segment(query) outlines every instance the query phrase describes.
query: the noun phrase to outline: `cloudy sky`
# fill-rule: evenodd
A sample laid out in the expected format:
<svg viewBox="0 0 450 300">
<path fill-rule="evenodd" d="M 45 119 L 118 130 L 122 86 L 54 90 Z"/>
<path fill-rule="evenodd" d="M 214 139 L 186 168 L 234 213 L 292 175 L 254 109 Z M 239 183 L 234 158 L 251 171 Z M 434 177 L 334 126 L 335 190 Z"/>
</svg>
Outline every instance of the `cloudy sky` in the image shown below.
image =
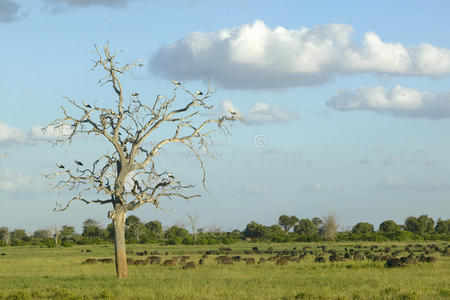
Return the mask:
<svg viewBox="0 0 450 300">
<path fill-rule="evenodd" d="M 58 192 L 51 189 L 42 175 L 56 170 L 55 162 L 71 165 L 75 159 L 90 163 L 107 147 L 97 139 L 78 139 L 69 147 L 53 147 L 46 141 L 60 134 L 57 130 L 44 132 L 39 129 L 61 116 L 60 106 L 65 104 L 64 96 L 108 106 L 114 103 L 110 88 L 96 85 L 103 73 L 91 71 L 94 45 L 103 45 L 109 41 L 113 49 L 121 50 L 120 61 L 126 63 L 142 58 L 144 66 L 123 79 L 128 93 L 138 92 L 146 102 L 152 103 L 157 95 L 170 94 L 173 88 L 171 80 L 181 81 L 192 90 L 205 90 L 208 77 L 217 92 L 211 100 L 216 114 L 233 108 L 247 120 L 246 124 L 233 127 L 231 137 L 216 136 L 212 149 L 216 159 L 206 159 L 208 193 L 201 188 L 201 173 L 194 159 L 178 148 L 166 149 L 159 161 L 161 168 L 197 186 L 195 190 L 204 196 L 198 200 L 164 200 L 159 211 L 148 205 L 136 214 L 144 220 L 159 219 L 166 225 L 187 222 L 186 213 L 198 213 L 200 226 L 242 229 L 252 220 L 268 225 L 275 224 L 279 215 L 286 214 L 310 218 L 335 211 L 342 226 L 348 227 L 362 220 L 376 224 L 389 218 L 401 223 L 406 217 L 425 213 L 434 218 L 450 218 L 450 78 L 450 1 L 316 1 L 178 0 L 0 0 L 0 60 L 0 225 L 28 230 L 66 224 L 79 227 L 85 218 L 94 218 L 107 225 L 107 208 L 76 203 L 65 213 L 53 213 L 54 204 L 73 196 L 69 191 Z"/>
</svg>

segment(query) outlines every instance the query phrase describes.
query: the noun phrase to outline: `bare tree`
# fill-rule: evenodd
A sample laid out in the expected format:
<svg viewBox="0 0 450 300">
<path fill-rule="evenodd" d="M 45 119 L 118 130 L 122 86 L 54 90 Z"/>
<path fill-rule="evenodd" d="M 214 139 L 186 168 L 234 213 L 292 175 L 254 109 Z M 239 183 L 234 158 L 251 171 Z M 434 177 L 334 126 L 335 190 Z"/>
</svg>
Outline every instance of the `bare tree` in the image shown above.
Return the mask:
<svg viewBox="0 0 450 300">
<path fill-rule="evenodd" d="M 324 216 L 322 220 L 323 222 L 320 228 L 319 229 L 319 233 L 325 240 L 332 241 L 334 240 L 338 230 L 339 226 L 337 222 L 337 218 L 335 213 L 329 213 L 328 215 Z"/>
<path fill-rule="evenodd" d="M 52 228 L 53 232 L 53 236 L 55 243 L 55 247 L 58 248 L 58 244 L 59 232 L 57 224 L 56 226 L 55 224 Z"/>
<path fill-rule="evenodd" d="M 96 58 L 92 69 L 101 68 L 107 75 L 98 81 L 100 86 L 110 85 L 116 98 L 116 104 L 111 107 L 100 107 L 92 103 L 81 102 L 71 98 L 65 98 L 76 113 L 62 107 L 63 117 L 52 122 L 48 126 L 63 129 L 69 133 L 53 142 L 57 145 L 71 143 L 76 136 L 83 135 L 99 136 L 112 147 L 112 154 L 102 154 L 91 164 L 75 161 L 77 166 L 71 169 L 61 163 L 57 164 L 59 171 L 45 176 L 52 181 L 55 188 L 77 191 L 77 195 L 70 199 L 65 206 L 56 207 L 57 212 L 65 210 L 75 201 L 81 201 L 87 204 L 109 204 L 114 207 L 107 215 L 114 223 L 116 272 L 118 278 L 126 278 L 128 274 L 126 259 L 125 232 L 125 217 L 127 211 L 133 211 L 148 203 L 158 207 L 161 199 L 176 197 L 187 199 L 201 196 L 187 192 L 194 186 L 182 182 L 170 172 L 158 168 L 155 159 L 163 147 L 174 143 L 184 145 L 196 157 L 202 170 L 202 183 L 205 188 L 206 172 L 201 154 L 208 153 L 208 146 L 214 131 L 210 126 L 215 125 L 224 135 L 229 134 L 228 125 L 232 122 L 242 120 L 234 111 L 218 118 L 204 119 L 213 106 L 206 103 L 213 93 L 209 86 L 205 92 L 187 90 L 181 82 L 172 81 L 174 88 L 172 97 L 158 96 L 149 104 L 143 101 L 137 91 L 126 95 L 120 77 L 135 67 L 141 67 L 142 63 L 138 61 L 130 64 L 120 65 L 117 59 L 118 52 L 111 52 L 108 45 L 100 48 L 95 47 Z M 172 128 L 173 132 L 170 136 L 148 143 L 163 125 L 165 129 Z M 176 108 L 174 107 L 178 91 L 187 98 L 186 103 Z M 90 192 L 106 196 L 94 198 Z"/>
<path fill-rule="evenodd" d="M 199 229 L 197 226 L 198 222 L 198 217 L 199 217 L 197 213 L 193 214 L 187 214 L 187 216 L 189 220 L 189 226 L 192 232 L 194 241 L 196 244 L 198 240 L 198 236 L 201 231 L 203 231 L 203 229 Z"/>
</svg>

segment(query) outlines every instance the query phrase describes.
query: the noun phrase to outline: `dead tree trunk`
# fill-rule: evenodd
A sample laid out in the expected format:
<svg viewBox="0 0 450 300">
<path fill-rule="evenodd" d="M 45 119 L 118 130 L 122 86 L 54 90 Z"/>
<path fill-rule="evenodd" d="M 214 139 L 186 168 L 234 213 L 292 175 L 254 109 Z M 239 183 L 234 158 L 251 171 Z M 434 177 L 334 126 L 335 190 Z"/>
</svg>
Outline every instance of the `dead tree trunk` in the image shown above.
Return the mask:
<svg viewBox="0 0 450 300">
<path fill-rule="evenodd" d="M 116 206 L 114 211 L 110 212 L 110 216 L 113 220 L 115 239 L 115 254 L 116 274 L 118 278 L 128 278 L 128 269 L 126 255 L 125 227 L 126 208 L 122 206 Z"/>
<path fill-rule="evenodd" d="M 55 247 L 58 248 L 58 228 L 55 224 L 54 231 L 55 231 L 54 234 Z"/>
</svg>

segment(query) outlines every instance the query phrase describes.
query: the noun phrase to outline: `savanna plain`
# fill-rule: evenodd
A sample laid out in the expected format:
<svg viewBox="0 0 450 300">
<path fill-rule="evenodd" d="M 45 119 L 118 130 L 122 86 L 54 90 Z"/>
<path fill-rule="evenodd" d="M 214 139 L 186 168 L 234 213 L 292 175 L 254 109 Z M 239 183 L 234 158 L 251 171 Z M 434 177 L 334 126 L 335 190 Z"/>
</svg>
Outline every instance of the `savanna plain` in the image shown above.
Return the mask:
<svg viewBox="0 0 450 300">
<path fill-rule="evenodd" d="M 90 264 L 84 262 L 115 257 L 113 245 L 77 246 L 66 248 L 10 247 L 0 248 L 0 299 L 450 299 L 450 256 L 435 250 L 448 248 L 447 242 L 429 243 L 348 243 L 325 243 L 265 244 L 243 243 L 221 246 L 206 246 L 129 245 L 129 278 L 123 281 L 116 278 L 114 263 L 95 262 Z M 382 256 L 415 257 L 416 262 L 398 267 L 388 268 Z M 163 261 L 178 257 L 178 261 L 173 266 L 163 266 Z M 182 269 L 188 261 L 195 262 L 195 269 Z M 431 262 L 421 262 L 421 257 L 437 257 Z M 161 263 L 148 261 L 151 256 L 160 257 Z M 220 261 L 219 257 L 228 257 L 233 260 L 227 264 L 227 260 Z M 281 257 L 287 257 L 286 263 L 277 263 Z M 334 252 L 338 261 L 329 261 Z M 199 266 L 200 258 L 205 262 Z M 132 262 L 140 259 L 141 264 Z"/>
</svg>

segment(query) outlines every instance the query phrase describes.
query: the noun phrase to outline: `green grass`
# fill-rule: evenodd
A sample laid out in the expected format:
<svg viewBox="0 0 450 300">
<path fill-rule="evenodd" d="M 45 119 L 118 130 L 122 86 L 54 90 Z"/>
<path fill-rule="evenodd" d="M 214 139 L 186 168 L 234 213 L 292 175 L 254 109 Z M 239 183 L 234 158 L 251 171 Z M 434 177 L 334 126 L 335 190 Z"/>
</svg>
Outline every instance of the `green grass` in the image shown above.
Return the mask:
<svg viewBox="0 0 450 300">
<path fill-rule="evenodd" d="M 271 262 L 261 265 L 246 265 L 244 261 L 230 265 L 217 265 L 213 255 L 209 257 L 204 265 L 192 270 L 182 270 L 180 266 L 168 267 L 149 265 L 140 267 L 129 266 L 129 279 L 121 280 L 115 279 L 115 268 L 113 264 L 84 265 L 80 263 L 87 258 L 112 258 L 114 253 L 113 245 L 108 246 L 80 246 L 69 248 L 54 249 L 23 247 L 0 248 L 0 253 L 4 252 L 7 256 L 0 256 L 0 299 L 450 299 L 450 258 L 438 255 L 439 259 L 435 264 L 419 264 L 403 268 L 389 269 L 385 268 L 383 262 L 361 261 L 363 262 L 348 261 L 336 263 L 313 263 L 314 256 L 309 256 L 303 261 L 280 267 Z M 189 255 L 196 262 L 206 250 L 218 249 L 219 246 L 183 246 L 131 245 L 127 247 L 135 251 L 154 250 L 170 253 L 162 259 L 183 254 Z M 232 255 L 257 258 L 270 256 L 269 254 L 257 255 L 253 254 L 249 255 L 242 254 L 242 250 L 250 250 L 254 245 L 264 250 L 271 246 L 277 250 L 299 248 L 307 245 L 315 249 L 318 244 L 251 244 L 243 243 L 227 246 L 233 249 Z M 328 248 L 341 250 L 345 247 L 349 248 L 361 243 L 352 244 L 348 243 L 326 244 Z M 92 249 L 93 253 L 81 253 L 80 249 Z M 392 245 L 392 241 L 383 245 Z M 402 247 L 406 244 L 396 244 Z"/>
</svg>

